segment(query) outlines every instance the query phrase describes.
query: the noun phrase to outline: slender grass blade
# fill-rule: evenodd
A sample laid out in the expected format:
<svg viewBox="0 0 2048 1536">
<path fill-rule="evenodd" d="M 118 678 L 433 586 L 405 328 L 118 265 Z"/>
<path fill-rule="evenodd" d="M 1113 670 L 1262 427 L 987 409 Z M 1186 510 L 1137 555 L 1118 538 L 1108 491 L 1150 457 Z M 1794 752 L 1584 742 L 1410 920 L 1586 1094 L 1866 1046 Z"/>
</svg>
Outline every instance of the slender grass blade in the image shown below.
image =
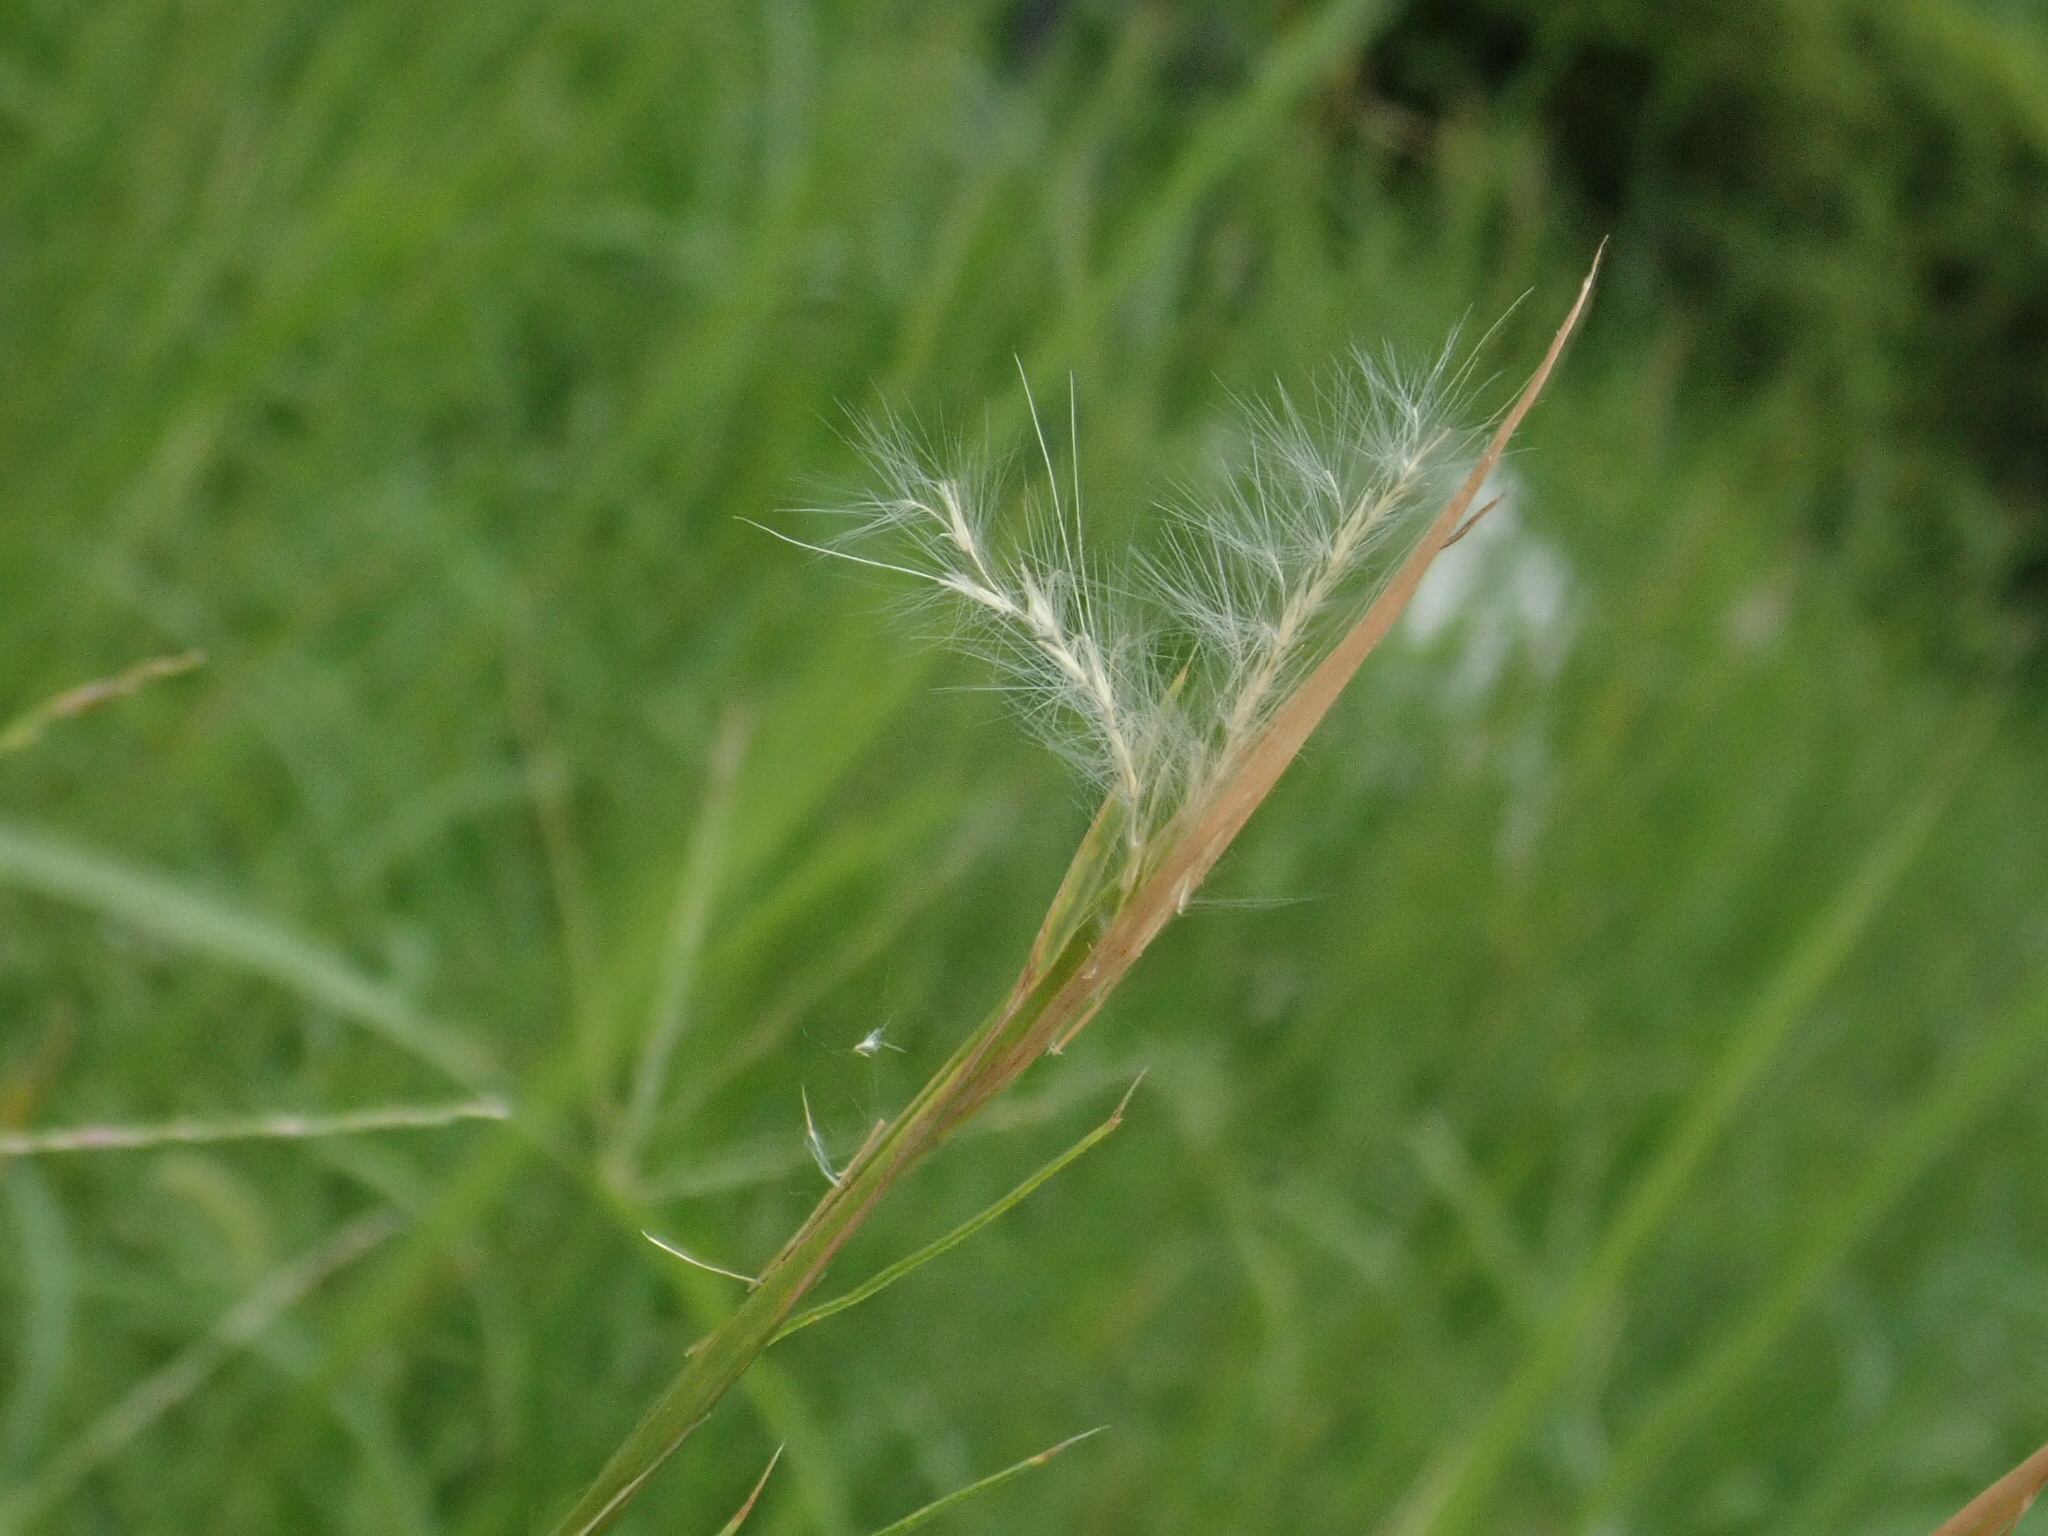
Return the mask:
<svg viewBox="0 0 2048 1536">
<path fill-rule="evenodd" d="M 743 1504 L 720 1531 L 718 1536 L 735 1536 L 755 1507 L 783 1453 L 783 1447 L 778 1447 Z"/>
<path fill-rule="evenodd" d="M 1107 1426 L 1100 1426 L 1069 1438 L 928 1504 L 875 1532 L 872 1536 L 905 1536 L 958 1504 L 1044 1465 L 1069 1448 L 1102 1433 Z"/>
<path fill-rule="evenodd" d="M 1126 1107 L 1137 1086 L 1134 1082 L 1109 1118 L 1060 1155 L 1045 1164 L 1001 1198 L 938 1239 L 893 1264 L 848 1293 L 796 1315 L 774 1335 L 771 1344 L 862 1303 L 968 1239 L 1029 1197 L 1032 1193 L 1086 1153 L 1119 1127 Z"/>
<path fill-rule="evenodd" d="M 81 906 L 131 925 L 184 950 L 225 961 L 283 986 L 304 1000 L 374 1032 L 463 1085 L 482 1092 L 501 1083 L 502 1072 L 483 1048 L 422 1015 L 396 991 L 365 978 L 341 957 L 278 922 L 251 914 L 194 890 L 175 879 L 123 862 L 67 839 L 0 820 L 0 883 Z"/>
</svg>

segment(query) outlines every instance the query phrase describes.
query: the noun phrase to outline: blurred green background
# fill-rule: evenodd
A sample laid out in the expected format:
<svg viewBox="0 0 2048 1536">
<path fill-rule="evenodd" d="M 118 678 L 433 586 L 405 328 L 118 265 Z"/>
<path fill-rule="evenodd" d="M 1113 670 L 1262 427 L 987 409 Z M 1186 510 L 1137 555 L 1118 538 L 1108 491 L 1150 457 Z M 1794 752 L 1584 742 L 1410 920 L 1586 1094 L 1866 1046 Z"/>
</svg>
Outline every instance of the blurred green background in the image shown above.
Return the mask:
<svg viewBox="0 0 2048 1536">
<path fill-rule="evenodd" d="M 0 1518 L 44 1532 L 527 1532 L 547 1526 L 734 1292 L 644 1243 L 643 1224 L 733 1267 L 762 1263 L 818 1194 L 802 1104 L 840 1154 L 906 1096 L 1008 984 L 1089 807 L 979 680 L 892 615 L 887 581 L 808 559 L 738 519 L 792 528 L 861 482 L 847 428 L 882 402 L 973 437 L 1020 425 L 1019 360 L 1046 397 L 1072 376 L 1092 530 L 1113 547 L 1203 473 L 1241 395 L 1300 390 L 1357 341 L 1423 355 L 1528 295 L 1488 348 L 1495 404 L 1533 363 L 1601 236 L 1613 239 L 1592 324 L 1520 442 L 1513 503 L 1367 670 L 1216 878 L 1081 1042 L 893 1196 L 826 1283 L 829 1293 L 964 1218 L 1082 1133 L 1148 1068 L 1124 1130 L 969 1245 L 771 1356 L 646 1491 L 624 1530 L 715 1532 L 777 1443 L 789 1449 L 749 1529 L 855 1536 L 1081 1428 L 1110 1431 L 945 1519 L 959 1532 L 1924 1533 L 2048 1434 L 2048 817 L 2040 639 L 2048 581 L 2048 30 L 2030 6 L 1908 0 L 1357 0 L 1304 4 L 8 0 L 0 31 L 0 719 L 144 656 L 200 648 L 211 660 L 0 757 L 0 1131 L 444 1103 L 478 1086 L 514 1095 L 525 1120 L 304 1140 L 17 1157 L 0 1168 Z M 631 1173 L 610 1156 L 640 1041 L 665 1010 L 681 1038 Z M 850 1049 L 879 1024 L 902 1053 Z"/>
</svg>

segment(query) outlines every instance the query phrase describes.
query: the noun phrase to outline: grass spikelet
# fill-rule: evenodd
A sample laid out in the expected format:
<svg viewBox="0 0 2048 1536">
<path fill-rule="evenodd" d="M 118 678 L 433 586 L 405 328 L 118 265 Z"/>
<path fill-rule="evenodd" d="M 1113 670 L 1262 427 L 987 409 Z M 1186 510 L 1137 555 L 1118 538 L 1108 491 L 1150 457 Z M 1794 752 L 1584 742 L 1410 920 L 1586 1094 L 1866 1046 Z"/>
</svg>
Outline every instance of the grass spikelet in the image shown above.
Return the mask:
<svg viewBox="0 0 2048 1536">
<path fill-rule="evenodd" d="M 817 1126 L 805 1093 L 802 1097 L 805 1127 L 805 1144 L 816 1166 L 829 1185 L 837 1186 L 841 1177 L 840 1173 L 834 1168 L 830 1154 L 823 1137 Z"/>
<path fill-rule="evenodd" d="M 1189 643 L 1204 685 L 1187 779 L 1195 798 L 1210 786 L 1207 778 L 1257 734 L 1327 636 L 1334 618 L 1387 573 L 1386 553 L 1417 537 L 1419 519 L 1441 503 L 1478 450 L 1475 435 L 1458 419 L 1469 383 L 1470 361 L 1460 364 L 1455 336 L 1429 367 L 1411 371 L 1391 357 L 1357 350 L 1307 411 L 1283 391 L 1272 405 L 1248 407 L 1247 441 L 1217 497 L 1190 500 L 1164 556 L 1146 562 L 1147 585 Z"/>
<path fill-rule="evenodd" d="M 1157 553 L 1136 557 L 1129 580 L 1107 580 L 1084 541 L 1078 481 L 1063 492 L 1037 403 L 1025 381 L 1043 481 L 1024 492 L 1013 540 L 1001 539 L 998 513 L 1013 496 L 1003 475 L 951 448 L 952 469 L 924 436 L 892 414 L 867 425 L 860 442 L 880 488 L 841 513 L 851 525 L 833 541 L 803 546 L 916 580 L 914 601 L 946 605 L 962 645 L 988 662 L 1030 726 L 1106 793 L 1124 856 L 1123 887 L 1132 889 L 1161 830 L 1215 786 L 1330 642 L 1344 617 L 1370 598 L 1478 454 L 1482 441 L 1460 418 L 1471 389 L 1471 363 L 1455 338 L 1423 368 L 1359 349 L 1306 407 L 1282 391 L 1271 404 L 1246 403 L 1242 443 L 1213 495 L 1186 498 Z"/>
<path fill-rule="evenodd" d="M 1172 775 L 1172 705 L 1149 629 L 1138 606 L 1111 590 L 1098 572 L 1083 535 L 1078 488 L 1063 494 L 1041 424 L 1037 435 L 1046 476 L 1042 492 L 1026 496 L 1012 537 L 998 536 L 996 511 L 1012 496 L 1008 476 L 956 452 L 948 469 L 926 439 L 899 417 L 885 416 L 864 429 L 860 443 L 880 488 L 843 512 L 851 526 L 827 544 L 809 544 L 766 530 L 802 547 L 915 579 L 914 602 L 945 611 L 958 644 L 985 659 L 1029 726 L 1119 805 L 1125 844 L 1135 852 L 1159 813 Z"/>
</svg>

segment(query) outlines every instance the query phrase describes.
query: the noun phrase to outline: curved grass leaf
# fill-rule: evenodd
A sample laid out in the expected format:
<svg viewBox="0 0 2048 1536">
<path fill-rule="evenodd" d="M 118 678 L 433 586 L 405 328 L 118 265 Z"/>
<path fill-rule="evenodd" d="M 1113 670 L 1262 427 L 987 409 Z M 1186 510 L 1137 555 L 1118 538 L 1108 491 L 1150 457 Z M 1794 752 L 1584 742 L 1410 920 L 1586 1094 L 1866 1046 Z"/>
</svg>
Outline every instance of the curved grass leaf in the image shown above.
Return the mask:
<svg viewBox="0 0 2048 1536">
<path fill-rule="evenodd" d="M 783 1447 L 777 1447 L 746 1500 L 720 1531 L 718 1536 L 735 1536 L 750 1515 L 766 1486 L 783 1453 Z"/>
<path fill-rule="evenodd" d="M 1139 1083 L 1132 1083 L 1110 1117 L 1067 1150 L 1035 1171 L 1007 1194 L 943 1236 L 888 1267 L 848 1293 L 811 1308 L 790 1319 L 770 1341 L 772 1345 L 816 1323 L 853 1308 L 969 1238 L 1029 1197 L 1032 1193 L 1116 1130 Z"/>
<path fill-rule="evenodd" d="M 421 1014 L 400 994 L 361 975 L 345 959 L 279 923 L 232 907 L 166 876 L 120 861 L 67 839 L 0 820 L 0 883 L 78 905 L 129 924 L 180 949 L 225 961 L 281 985 L 312 1004 L 366 1028 L 472 1090 L 485 1091 L 502 1086 L 502 1072 L 483 1048 Z"/>
<path fill-rule="evenodd" d="M 928 1504 L 875 1532 L 872 1536 L 902 1536 L 968 1499 L 1043 1465 L 1070 1447 L 1102 1433 L 1107 1426 L 1100 1426 L 1069 1438 Z"/>
</svg>

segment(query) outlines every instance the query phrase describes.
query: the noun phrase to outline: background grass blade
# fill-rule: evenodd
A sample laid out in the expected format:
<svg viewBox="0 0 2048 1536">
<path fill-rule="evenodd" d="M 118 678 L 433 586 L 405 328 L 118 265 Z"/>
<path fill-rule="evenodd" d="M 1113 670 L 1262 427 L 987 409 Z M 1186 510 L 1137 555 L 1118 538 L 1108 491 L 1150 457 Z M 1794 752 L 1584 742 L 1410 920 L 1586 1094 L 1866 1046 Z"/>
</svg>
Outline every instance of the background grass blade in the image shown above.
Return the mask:
<svg viewBox="0 0 2048 1536">
<path fill-rule="evenodd" d="M 175 655 L 154 657 L 138 663 L 116 675 L 67 690 L 0 727 L 0 758 L 35 745 L 49 727 L 136 691 L 157 680 L 176 676 L 202 665 L 206 658 L 196 651 Z"/>
<path fill-rule="evenodd" d="M 638 1179 L 638 1155 L 667 1086 L 670 1061 L 685 1024 L 718 883 L 737 780 L 743 763 L 750 726 L 744 714 L 729 716 L 714 745 L 701 806 L 678 883 L 670 929 L 657 972 L 653 1004 L 610 1153 L 615 1175 L 631 1187 Z"/>
<path fill-rule="evenodd" d="M 1385 12 L 1385 0 L 1330 0 L 1319 10 L 1302 18 L 1267 50 L 1248 86 L 1195 129 L 1153 199 L 1135 215 L 1133 226 L 1119 238 L 1101 273 L 1067 310 L 1062 324 L 1032 357 L 1029 374 L 1044 375 L 1069 364 L 1090 333 L 1140 279 L 1171 265 L 1172 248 L 1184 239 L 1202 200 L 1261 149 L 1302 99 L 1352 62 L 1373 22 Z"/>
<path fill-rule="evenodd" d="M 1987 1032 L 1987 1037 L 1872 1147 L 1864 1177 L 1836 1203 L 1811 1219 L 1805 1244 L 1786 1264 L 1776 1284 L 1729 1333 L 1701 1351 L 1696 1363 L 1667 1387 L 1618 1448 L 1607 1477 L 1590 1502 L 1586 1523 L 1595 1527 L 1634 1493 L 1741 1388 L 1853 1249 L 1927 1171 L 2005 1097 L 2031 1081 L 2048 1051 L 2048 988 L 2035 987 Z"/>
<path fill-rule="evenodd" d="M 200 1390 L 228 1358 L 249 1344 L 322 1281 L 391 1237 L 401 1225 L 394 1213 L 379 1210 L 348 1223 L 315 1248 L 264 1279 L 223 1316 L 206 1336 L 186 1348 L 51 1456 L 27 1482 L 0 1503 L 0 1531 L 12 1536 L 28 1530 L 87 1475 L 116 1455 L 165 1414 Z"/>
<path fill-rule="evenodd" d="M 1392 1524 L 1399 1536 L 1462 1536 L 1478 1523 L 1503 1474 L 1603 1316 L 1621 1295 L 1636 1265 L 1663 1227 L 1744 1099 L 1778 1055 L 1794 1028 L 1847 960 L 1918 854 L 1988 740 L 1990 715 L 1979 709 L 1931 775 L 1931 781 L 1802 935 L 1753 1006 L 1737 1021 L 1710 1072 L 1693 1091 L 1676 1126 L 1626 1194 L 1583 1271 L 1509 1382 L 1467 1436 L 1430 1468 L 1405 1499 Z"/>
<path fill-rule="evenodd" d="M 258 917 L 193 891 L 178 882 L 57 837 L 0 820 L 0 883 L 80 905 L 138 928 L 187 951 L 230 963 L 285 987 L 312 1004 L 370 1030 L 466 1086 L 483 1091 L 502 1082 L 502 1074 L 482 1047 L 423 1016 L 395 991 L 364 978 L 341 958 L 272 920 Z"/>
<path fill-rule="evenodd" d="M 330 1113 L 285 1113 L 213 1120 L 183 1120 L 151 1125 L 102 1125 L 20 1132 L 0 1131 L 0 1157 L 44 1155 L 69 1152 L 142 1149 L 177 1144 L 199 1144 L 243 1140 L 295 1140 L 403 1129 L 434 1129 L 474 1120 L 504 1121 L 510 1117 L 511 1109 L 500 1100 L 482 1099 L 442 1105 L 393 1105 Z"/>
<path fill-rule="evenodd" d="M 63 1207 L 47 1181 L 32 1167 L 0 1168 L 0 1193 L 4 1193 L 22 1271 L 20 1298 L 12 1323 L 14 1364 L 0 1421 L 0 1466 L 10 1483 L 18 1481 L 46 1440 L 75 1343 L 80 1282 L 74 1244 Z"/>
</svg>

